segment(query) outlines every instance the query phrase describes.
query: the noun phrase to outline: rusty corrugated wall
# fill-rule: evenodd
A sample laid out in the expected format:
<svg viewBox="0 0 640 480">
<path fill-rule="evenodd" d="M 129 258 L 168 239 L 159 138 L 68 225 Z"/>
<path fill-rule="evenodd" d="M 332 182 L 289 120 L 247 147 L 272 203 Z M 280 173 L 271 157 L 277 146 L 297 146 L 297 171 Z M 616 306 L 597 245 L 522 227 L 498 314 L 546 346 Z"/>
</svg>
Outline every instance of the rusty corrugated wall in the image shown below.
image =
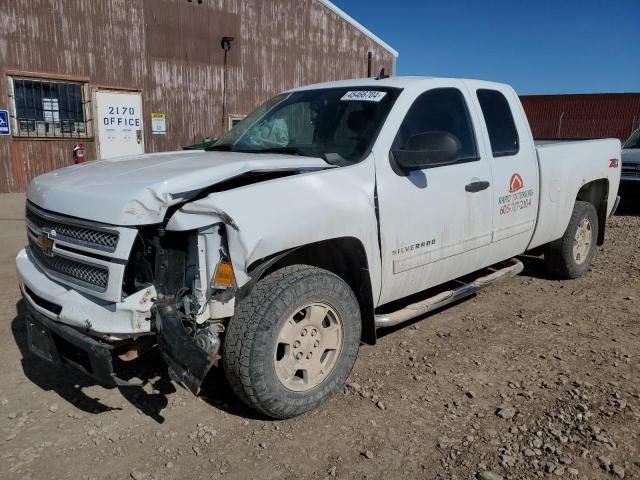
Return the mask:
<svg viewBox="0 0 640 480">
<path fill-rule="evenodd" d="M 617 94 L 578 94 L 556 95 L 536 95 L 520 97 L 531 126 L 534 137 L 547 139 L 596 138 L 618 138 L 624 142 L 636 128 L 640 128 L 640 93 L 621 93 Z"/>
<path fill-rule="evenodd" d="M 373 72 L 383 67 L 389 72 L 393 69 L 393 54 L 317 0 L 187 0 L 1 0 L 0 5 L 0 109 L 9 107 L 8 75 L 16 73 L 87 79 L 91 88 L 109 88 L 142 91 L 146 152 L 172 150 L 222 132 L 223 51 L 220 46 L 221 36 L 235 37 L 229 59 L 227 113 L 244 115 L 274 93 L 303 84 L 366 76 L 368 51 L 373 52 Z M 24 191 L 30 179 L 37 175 L 72 163 L 71 151 L 77 140 L 28 139 L 0 136 L 0 192 Z M 150 112 L 164 112 L 167 116 L 167 136 L 151 135 Z M 96 157 L 95 138 L 83 139 L 89 160 Z"/>
</svg>

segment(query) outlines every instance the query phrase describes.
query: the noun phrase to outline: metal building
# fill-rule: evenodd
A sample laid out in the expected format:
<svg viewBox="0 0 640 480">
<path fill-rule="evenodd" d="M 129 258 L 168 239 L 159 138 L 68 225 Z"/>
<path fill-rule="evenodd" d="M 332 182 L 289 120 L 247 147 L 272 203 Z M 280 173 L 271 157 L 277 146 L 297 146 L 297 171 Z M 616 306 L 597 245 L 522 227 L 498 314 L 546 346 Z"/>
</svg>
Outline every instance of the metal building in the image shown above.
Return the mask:
<svg viewBox="0 0 640 480">
<path fill-rule="evenodd" d="M 618 138 L 624 142 L 636 128 L 640 128 L 640 93 L 613 93 L 609 94 L 577 94 L 555 95 L 533 95 L 520 97 L 531 126 L 535 138 L 545 139 L 598 138 Z"/>
<path fill-rule="evenodd" d="M 210 136 L 217 136 L 274 93 L 303 84 L 365 76 L 370 72 L 394 72 L 397 52 L 327 0 L 6 0 L 0 2 L 0 192 L 23 192 L 32 177 L 72 163 L 72 150 L 78 142 L 85 146 L 88 159 L 106 158 L 129 153 L 173 150 Z"/>
</svg>

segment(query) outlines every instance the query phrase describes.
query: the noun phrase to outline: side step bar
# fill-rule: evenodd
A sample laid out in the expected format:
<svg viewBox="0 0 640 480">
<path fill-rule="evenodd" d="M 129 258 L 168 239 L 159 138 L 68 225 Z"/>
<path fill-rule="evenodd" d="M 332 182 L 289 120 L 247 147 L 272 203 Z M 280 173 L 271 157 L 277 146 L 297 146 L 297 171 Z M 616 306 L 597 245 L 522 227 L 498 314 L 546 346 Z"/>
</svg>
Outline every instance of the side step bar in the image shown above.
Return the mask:
<svg viewBox="0 0 640 480">
<path fill-rule="evenodd" d="M 485 276 L 478 278 L 471 283 L 467 283 L 457 288 L 443 292 L 421 301 L 407 306 L 394 312 L 375 316 L 375 327 L 379 328 L 395 326 L 442 307 L 473 294 L 482 288 L 492 285 L 510 277 L 517 275 L 523 271 L 524 265 L 520 260 L 514 258 L 505 262 L 507 265 Z"/>
</svg>

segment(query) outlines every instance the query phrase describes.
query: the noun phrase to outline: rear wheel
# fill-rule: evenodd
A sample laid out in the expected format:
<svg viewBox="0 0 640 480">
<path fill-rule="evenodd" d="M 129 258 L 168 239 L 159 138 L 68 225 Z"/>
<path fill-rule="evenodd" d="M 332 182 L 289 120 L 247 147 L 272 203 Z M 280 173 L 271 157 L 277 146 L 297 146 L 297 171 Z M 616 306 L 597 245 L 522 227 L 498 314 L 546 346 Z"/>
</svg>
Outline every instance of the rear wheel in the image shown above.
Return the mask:
<svg viewBox="0 0 640 480">
<path fill-rule="evenodd" d="M 225 335 L 223 357 L 226 375 L 236 394 L 248 405 L 268 416 L 276 418 L 287 418 L 299 415 L 318 406 L 342 388 L 355 362 L 360 342 L 361 322 L 357 299 L 350 288 L 342 279 L 328 271 L 306 265 L 296 265 L 281 269 L 260 280 L 249 294 L 240 303 Z"/>
<path fill-rule="evenodd" d="M 577 278 L 583 275 L 588 271 L 595 256 L 598 231 L 599 226 L 597 213 L 593 205 L 587 202 L 577 201 L 568 226 L 563 237 L 547 246 L 544 257 L 546 266 L 551 273 L 560 278 L 567 279 Z"/>
</svg>

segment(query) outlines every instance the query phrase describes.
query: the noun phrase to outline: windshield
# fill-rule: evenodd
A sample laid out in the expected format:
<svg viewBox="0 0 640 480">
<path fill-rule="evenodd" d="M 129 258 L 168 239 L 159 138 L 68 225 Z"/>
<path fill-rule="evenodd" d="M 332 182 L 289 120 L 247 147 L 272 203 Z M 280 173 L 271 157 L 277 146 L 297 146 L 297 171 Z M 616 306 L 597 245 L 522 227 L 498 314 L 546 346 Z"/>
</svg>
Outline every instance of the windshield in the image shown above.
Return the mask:
<svg viewBox="0 0 640 480">
<path fill-rule="evenodd" d="M 638 129 L 632 134 L 624 145 L 623 148 L 628 149 L 636 149 L 640 148 L 640 129 Z"/>
<path fill-rule="evenodd" d="M 322 158 L 331 163 L 350 163 L 362 160 L 370 150 L 392 106 L 400 93 L 400 89 L 364 87 L 360 88 L 337 88 L 300 91 L 278 95 L 272 98 L 240 122 L 207 150 L 225 150 L 256 153 L 285 153 Z"/>
</svg>

